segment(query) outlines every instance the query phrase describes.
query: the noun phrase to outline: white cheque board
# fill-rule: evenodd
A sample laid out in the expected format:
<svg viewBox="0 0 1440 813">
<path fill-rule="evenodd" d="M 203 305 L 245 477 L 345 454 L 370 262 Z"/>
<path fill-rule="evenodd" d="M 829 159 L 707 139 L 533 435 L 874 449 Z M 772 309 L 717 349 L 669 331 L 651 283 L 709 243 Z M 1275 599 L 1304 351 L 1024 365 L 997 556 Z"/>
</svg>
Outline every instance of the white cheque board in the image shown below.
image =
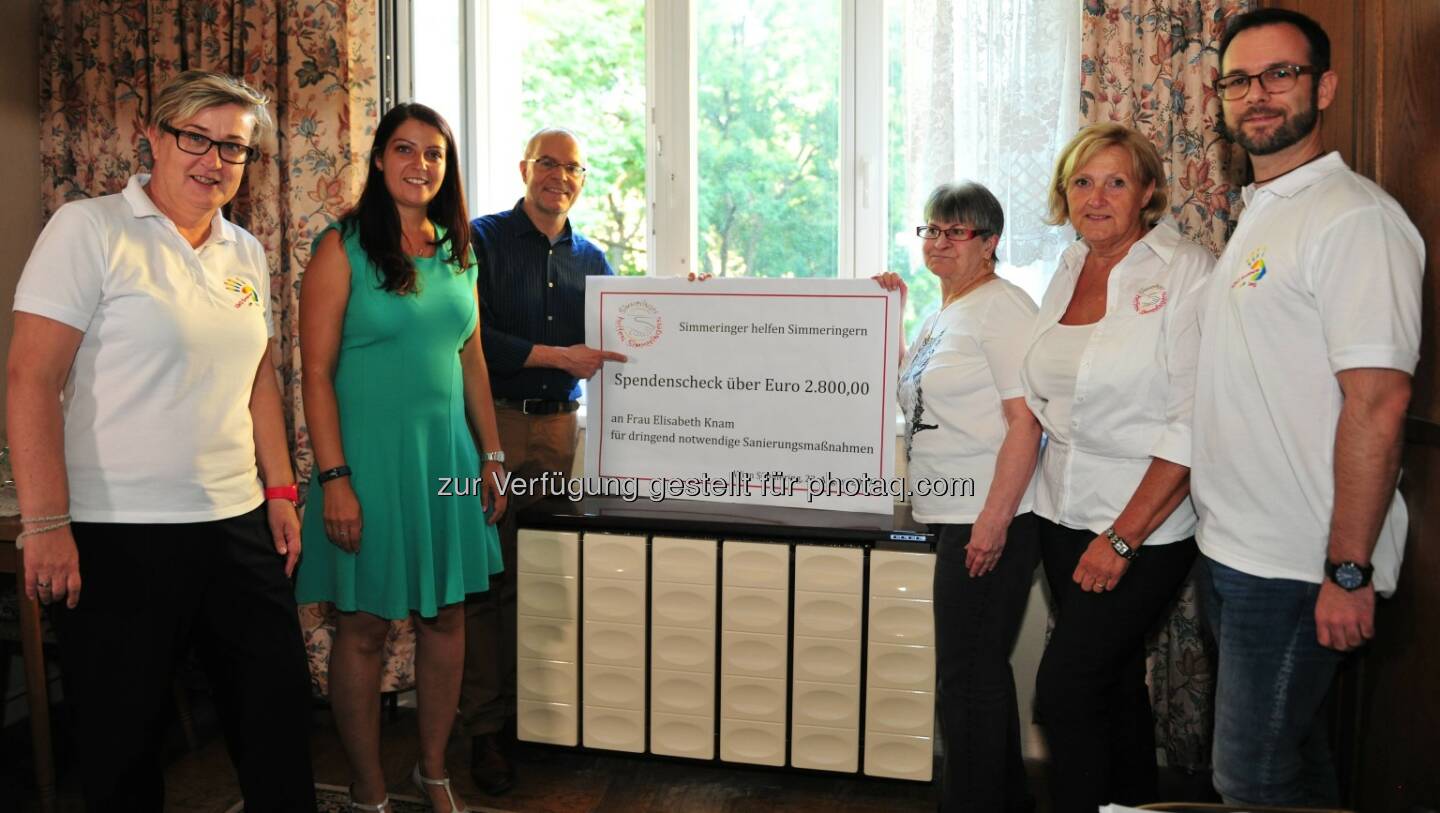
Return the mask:
<svg viewBox="0 0 1440 813">
<path fill-rule="evenodd" d="M 898 297 L 868 280 L 713 280 L 692 283 L 681 279 L 588 277 L 586 295 L 586 344 L 627 355 L 627 363 L 607 362 L 587 386 L 586 477 L 598 483 L 624 483 L 642 499 L 695 499 L 889 513 L 894 503 L 894 410 L 900 312 Z"/>
</svg>

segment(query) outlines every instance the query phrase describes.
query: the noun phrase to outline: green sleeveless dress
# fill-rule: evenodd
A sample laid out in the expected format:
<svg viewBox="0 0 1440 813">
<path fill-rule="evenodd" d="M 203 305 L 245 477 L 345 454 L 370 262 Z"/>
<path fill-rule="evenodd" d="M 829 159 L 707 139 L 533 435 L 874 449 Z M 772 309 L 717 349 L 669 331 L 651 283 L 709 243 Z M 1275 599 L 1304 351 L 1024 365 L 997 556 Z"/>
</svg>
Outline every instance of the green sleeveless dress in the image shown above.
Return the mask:
<svg viewBox="0 0 1440 813">
<path fill-rule="evenodd" d="M 363 611 L 388 619 L 405 618 L 413 611 L 427 617 L 473 593 L 488 590 L 490 575 L 503 570 L 496 528 L 487 524 L 478 491 L 463 484 L 478 481 L 482 466 L 467 421 L 459 349 L 477 329 L 475 264 L 460 274 L 442 244 L 434 258 L 414 258 L 420 292 L 401 296 L 380 289 L 376 269 L 360 246 L 357 230 L 340 230 L 351 270 L 351 284 L 334 381 L 344 452 L 361 510 L 362 536 L 359 553 L 349 554 L 330 542 L 323 526 L 324 490 L 312 476 L 302 526 L 302 556 L 297 573 L 298 602 L 331 601 L 342 611 Z M 457 478 L 447 493 L 468 492 L 468 496 L 439 496 L 445 478 Z"/>
</svg>

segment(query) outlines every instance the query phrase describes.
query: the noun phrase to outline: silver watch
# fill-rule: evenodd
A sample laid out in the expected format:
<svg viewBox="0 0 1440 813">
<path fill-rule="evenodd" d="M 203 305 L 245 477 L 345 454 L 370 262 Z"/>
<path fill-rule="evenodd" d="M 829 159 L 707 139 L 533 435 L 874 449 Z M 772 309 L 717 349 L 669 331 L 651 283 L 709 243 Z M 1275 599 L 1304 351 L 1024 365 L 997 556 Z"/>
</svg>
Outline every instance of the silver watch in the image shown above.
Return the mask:
<svg viewBox="0 0 1440 813">
<path fill-rule="evenodd" d="M 480 455 L 482 462 L 495 462 L 503 464 L 505 461 L 505 454 L 502 449 L 501 451 L 485 452 Z"/>
<path fill-rule="evenodd" d="M 1130 546 L 1123 538 L 1118 535 L 1113 526 L 1104 530 L 1104 534 L 1107 538 L 1116 554 L 1127 560 L 1133 560 L 1138 557 L 1138 551 Z"/>
</svg>

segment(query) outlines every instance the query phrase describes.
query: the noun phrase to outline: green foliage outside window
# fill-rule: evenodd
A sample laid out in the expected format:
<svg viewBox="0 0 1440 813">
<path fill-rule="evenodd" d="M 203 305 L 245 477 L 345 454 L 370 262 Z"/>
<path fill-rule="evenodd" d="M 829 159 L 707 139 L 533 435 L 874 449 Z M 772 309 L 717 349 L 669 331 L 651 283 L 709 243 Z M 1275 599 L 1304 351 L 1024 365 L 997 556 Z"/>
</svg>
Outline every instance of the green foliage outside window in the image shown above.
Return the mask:
<svg viewBox="0 0 1440 813">
<path fill-rule="evenodd" d="M 522 113 L 528 127 L 562 126 L 579 135 L 589 170 L 584 191 L 570 215 L 578 230 L 602 249 L 618 274 L 643 275 L 646 269 L 645 134 L 645 68 L 644 3 L 640 0 L 550 0 L 526 3 L 522 13 L 530 37 L 523 52 Z"/>
<path fill-rule="evenodd" d="M 835 277 L 838 269 L 839 184 L 837 170 L 839 151 L 840 11 L 838 3 L 820 4 L 751 0 L 744 2 L 697 5 L 698 130 L 700 269 L 719 277 Z"/>
<path fill-rule="evenodd" d="M 838 266 L 839 43 L 840 7 L 753 0 L 749 3 L 703 4 L 697 8 L 699 269 L 717 276 L 834 277 Z M 646 266 L 644 4 L 638 0 L 547 0 L 525 3 L 523 14 L 529 37 L 523 52 L 522 105 L 527 126 L 550 124 L 568 127 L 581 136 L 589 172 L 585 190 L 572 215 L 578 228 L 601 247 L 619 274 L 644 274 Z"/>
</svg>

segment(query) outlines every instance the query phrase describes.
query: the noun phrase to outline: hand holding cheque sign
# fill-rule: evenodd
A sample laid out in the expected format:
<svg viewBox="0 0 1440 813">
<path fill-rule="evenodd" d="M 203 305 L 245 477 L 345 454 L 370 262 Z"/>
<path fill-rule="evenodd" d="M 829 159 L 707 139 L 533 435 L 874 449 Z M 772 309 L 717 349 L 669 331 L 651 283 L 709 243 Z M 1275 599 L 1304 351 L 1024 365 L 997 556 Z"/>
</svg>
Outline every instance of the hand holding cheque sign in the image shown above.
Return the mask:
<svg viewBox="0 0 1440 813">
<path fill-rule="evenodd" d="M 681 279 L 592 278 L 586 282 L 587 346 L 627 356 L 627 364 L 605 364 L 587 388 L 586 478 L 597 483 L 624 482 L 644 496 L 755 503 L 886 513 L 893 508 L 895 373 L 900 313 L 898 294 L 877 289 L 871 280 L 709 280 L 702 287 Z"/>
</svg>

